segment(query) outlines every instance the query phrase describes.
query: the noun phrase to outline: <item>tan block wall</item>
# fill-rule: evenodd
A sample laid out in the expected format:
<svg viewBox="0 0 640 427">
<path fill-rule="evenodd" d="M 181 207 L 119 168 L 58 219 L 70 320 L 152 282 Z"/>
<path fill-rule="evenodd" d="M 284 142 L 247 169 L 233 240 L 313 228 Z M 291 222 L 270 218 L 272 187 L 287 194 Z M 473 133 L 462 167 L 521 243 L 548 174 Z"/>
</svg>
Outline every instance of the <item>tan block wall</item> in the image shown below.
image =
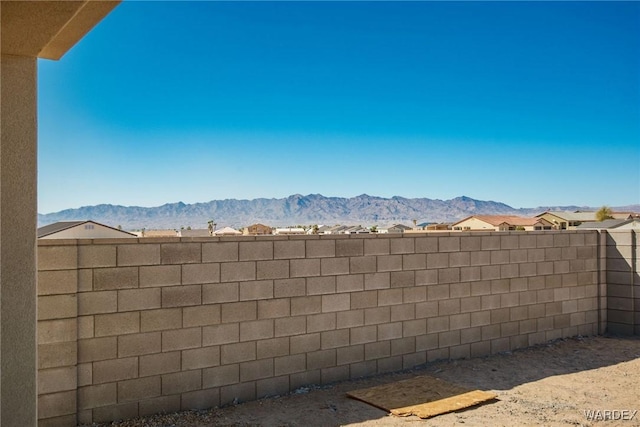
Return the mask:
<svg viewBox="0 0 640 427">
<path fill-rule="evenodd" d="M 640 275 L 639 270 L 640 254 L 638 250 L 638 244 L 640 240 L 640 236 L 636 230 L 612 231 L 603 232 L 603 249 L 606 266 L 606 293 L 607 315 L 607 330 L 612 333 L 616 333 L 628 335 L 640 335 Z"/>
<path fill-rule="evenodd" d="M 278 236 L 117 240 L 39 242 L 39 283 L 40 417 L 42 425 L 98 422 L 159 412 L 211 407 L 283 393 L 311 383 L 325 383 L 412 367 L 436 359 L 474 357 L 520 348 L 561 337 L 598 334 L 600 321 L 598 232 L 504 232 L 331 236 Z"/>
</svg>

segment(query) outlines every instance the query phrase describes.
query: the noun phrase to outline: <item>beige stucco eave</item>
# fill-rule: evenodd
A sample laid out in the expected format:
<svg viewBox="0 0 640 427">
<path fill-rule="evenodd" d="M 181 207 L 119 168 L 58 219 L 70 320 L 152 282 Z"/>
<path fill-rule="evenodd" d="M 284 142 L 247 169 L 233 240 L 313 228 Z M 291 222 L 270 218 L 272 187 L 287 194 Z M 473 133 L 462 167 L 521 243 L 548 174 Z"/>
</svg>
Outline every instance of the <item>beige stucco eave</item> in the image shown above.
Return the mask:
<svg viewBox="0 0 640 427">
<path fill-rule="evenodd" d="M 1 55 L 10 55 L 58 60 L 88 32 L 114 8 L 119 4 L 121 0 L 99 1 L 95 0 L 75 1 L 11 1 L 1 0 L 0 4 L 1 34 Z"/>
</svg>

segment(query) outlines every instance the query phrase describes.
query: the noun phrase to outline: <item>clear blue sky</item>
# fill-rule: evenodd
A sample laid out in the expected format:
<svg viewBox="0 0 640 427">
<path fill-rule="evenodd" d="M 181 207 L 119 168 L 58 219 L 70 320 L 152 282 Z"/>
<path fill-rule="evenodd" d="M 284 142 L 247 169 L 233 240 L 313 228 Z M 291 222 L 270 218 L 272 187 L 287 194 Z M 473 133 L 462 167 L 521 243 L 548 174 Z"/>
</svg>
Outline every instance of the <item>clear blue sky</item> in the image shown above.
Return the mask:
<svg viewBox="0 0 640 427">
<path fill-rule="evenodd" d="M 551 205 L 623 205 L 640 203 L 640 2 L 146 2 L 125 1 L 58 62 L 39 60 L 39 213 L 102 203 L 148 206 L 180 201 L 191 203 L 222 199 L 280 198 L 294 193 L 349 197 L 361 194 L 448 199 L 463 195 L 478 199 L 501 201 L 518 208 Z"/>
</svg>

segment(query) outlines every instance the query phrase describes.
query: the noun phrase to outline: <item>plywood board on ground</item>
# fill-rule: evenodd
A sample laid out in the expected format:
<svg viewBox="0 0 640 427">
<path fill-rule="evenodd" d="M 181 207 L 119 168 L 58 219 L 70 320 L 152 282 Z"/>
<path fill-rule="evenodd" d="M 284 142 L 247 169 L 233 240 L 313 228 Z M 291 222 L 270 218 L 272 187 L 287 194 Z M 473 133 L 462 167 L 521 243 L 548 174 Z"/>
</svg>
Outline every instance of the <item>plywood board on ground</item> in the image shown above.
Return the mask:
<svg viewBox="0 0 640 427">
<path fill-rule="evenodd" d="M 348 392 L 347 395 L 352 398 L 357 399 L 387 411 L 394 415 L 401 416 L 415 415 L 421 418 L 428 418 L 477 405 L 494 399 L 498 396 L 495 393 L 477 390 L 471 390 L 442 380 L 438 378 L 427 376 L 418 376 L 413 378 L 379 386 Z"/>
</svg>

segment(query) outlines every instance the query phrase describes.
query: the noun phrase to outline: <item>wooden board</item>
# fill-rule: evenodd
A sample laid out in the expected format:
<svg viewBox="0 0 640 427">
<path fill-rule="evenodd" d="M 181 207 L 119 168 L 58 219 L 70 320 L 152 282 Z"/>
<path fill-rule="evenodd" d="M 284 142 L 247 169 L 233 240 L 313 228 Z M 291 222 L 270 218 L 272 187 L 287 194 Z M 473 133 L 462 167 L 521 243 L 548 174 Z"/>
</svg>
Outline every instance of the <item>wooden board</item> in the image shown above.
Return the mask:
<svg viewBox="0 0 640 427">
<path fill-rule="evenodd" d="M 419 376 L 413 378 L 370 388 L 352 391 L 346 394 L 350 397 L 365 402 L 398 416 L 406 416 L 415 415 L 421 418 L 427 418 L 477 405 L 494 399 L 498 396 L 495 393 L 469 389 L 452 384 L 438 378 L 427 376 Z"/>
</svg>

